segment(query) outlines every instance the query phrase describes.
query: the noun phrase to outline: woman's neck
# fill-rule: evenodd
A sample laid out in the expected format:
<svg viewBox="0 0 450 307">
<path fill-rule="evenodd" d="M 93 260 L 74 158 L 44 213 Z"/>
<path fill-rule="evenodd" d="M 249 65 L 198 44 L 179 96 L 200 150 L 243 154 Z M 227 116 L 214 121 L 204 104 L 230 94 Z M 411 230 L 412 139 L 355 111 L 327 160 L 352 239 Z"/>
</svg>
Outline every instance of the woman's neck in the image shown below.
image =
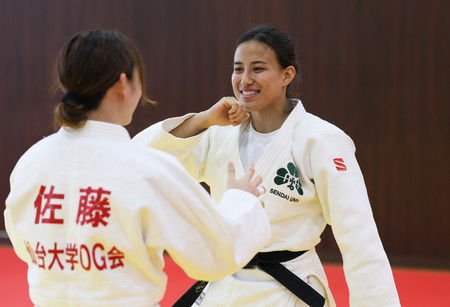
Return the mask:
<svg viewBox="0 0 450 307">
<path fill-rule="evenodd" d="M 280 128 L 290 113 L 290 109 L 286 105 L 286 107 L 280 110 L 260 111 L 255 111 L 251 112 L 251 122 L 253 127 L 257 132 L 264 133 L 269 133 L 274 131 Z"/>
</svg>

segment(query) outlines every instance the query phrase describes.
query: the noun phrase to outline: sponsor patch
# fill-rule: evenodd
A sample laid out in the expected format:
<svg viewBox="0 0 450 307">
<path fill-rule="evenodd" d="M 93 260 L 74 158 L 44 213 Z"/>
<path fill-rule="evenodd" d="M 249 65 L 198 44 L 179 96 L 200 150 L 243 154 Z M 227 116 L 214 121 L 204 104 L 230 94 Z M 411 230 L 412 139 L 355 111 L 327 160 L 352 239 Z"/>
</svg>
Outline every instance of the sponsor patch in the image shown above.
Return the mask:
<svg viewBox="0 0 450 307">
<path fill-rule="evenodd" d="M 332 161 L 334 161 L 335 166 L 338 171 L 346 171 L 347 169 L 347 168 L 342 158 L 336 158 Z"/>
</svg>

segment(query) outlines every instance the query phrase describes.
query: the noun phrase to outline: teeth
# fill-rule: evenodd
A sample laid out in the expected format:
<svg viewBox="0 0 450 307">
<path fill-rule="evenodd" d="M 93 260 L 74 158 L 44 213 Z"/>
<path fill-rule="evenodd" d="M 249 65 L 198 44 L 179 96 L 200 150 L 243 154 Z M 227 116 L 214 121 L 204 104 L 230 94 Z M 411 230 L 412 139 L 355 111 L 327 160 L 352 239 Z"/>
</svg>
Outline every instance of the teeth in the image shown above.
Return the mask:
<svg viewBox="0 0 450 307">
<path fill-rule="evenodd" d="M 245 95 L 253 95 L 257 94 L 257 91 L 242 91 L 242 94 Z"/>
</svg>

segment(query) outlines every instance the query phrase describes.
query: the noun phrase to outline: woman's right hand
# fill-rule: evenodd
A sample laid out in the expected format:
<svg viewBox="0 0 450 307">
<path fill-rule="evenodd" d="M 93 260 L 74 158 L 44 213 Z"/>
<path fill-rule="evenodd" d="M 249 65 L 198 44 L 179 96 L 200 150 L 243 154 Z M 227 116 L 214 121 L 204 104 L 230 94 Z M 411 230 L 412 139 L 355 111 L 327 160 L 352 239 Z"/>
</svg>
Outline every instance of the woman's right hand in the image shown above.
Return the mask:
<svg viewBox="0 0 450 307">
<path fill-rule="evenodd" d="M 251 193 L 257 197 L 265 193 L 265 188 L 261 185 L 263 178 L 259 175 L 254 177 L 255 171 L 255 167 L 251 162 L 249 165 L 246 172 L 242 178 L 236 179 L 235 174 L 235 168 L 234 163 L 230 162 L 228 163 L 227 174 L 226 189 L 239 189 Z M 264 203 L 261 202 L 263 207 L 264 207 Z"/>
<path fill-rule="evenodd" d="M 250 114 L 245 110 L 243 104 L 241 103 L 233 97 L 223 97 L 215 104 L 209 109 L 203 112 L 205 117 L 208 122 L 210 126 L 215 125 L 221 126 L 225 126 L 229 125 L 236 126 L 244 121 L 249 118 Z"/>
<path fill-rule="evenodd" d="M 199 113 L 189 118 L 169 132 L 173 135 L 180 138 L 186 138 L 191 137 L 200 133 L 214 125 L 223 126 L 231 125 L 236 126 L 249 118 L 250 114 L 245 110 L 243 105 L 233 97 L 224 97 L 207 110 Z"/>
</svg>

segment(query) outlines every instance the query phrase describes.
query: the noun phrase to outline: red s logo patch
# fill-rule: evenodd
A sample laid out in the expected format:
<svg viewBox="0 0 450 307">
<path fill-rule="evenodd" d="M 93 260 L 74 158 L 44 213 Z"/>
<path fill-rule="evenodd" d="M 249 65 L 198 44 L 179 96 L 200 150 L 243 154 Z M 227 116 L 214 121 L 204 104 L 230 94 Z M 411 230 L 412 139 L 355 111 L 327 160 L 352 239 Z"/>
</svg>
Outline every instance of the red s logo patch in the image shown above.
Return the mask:
<svg viewBox="0 0 450 307">
<path fill-rule="evenodd" d="M 342 158 L 336 158 L 332 161 L 334 161 L 336 168 L 339 171 L 343 171 L 347 170 L 346 166 Z"/>
</svg>

